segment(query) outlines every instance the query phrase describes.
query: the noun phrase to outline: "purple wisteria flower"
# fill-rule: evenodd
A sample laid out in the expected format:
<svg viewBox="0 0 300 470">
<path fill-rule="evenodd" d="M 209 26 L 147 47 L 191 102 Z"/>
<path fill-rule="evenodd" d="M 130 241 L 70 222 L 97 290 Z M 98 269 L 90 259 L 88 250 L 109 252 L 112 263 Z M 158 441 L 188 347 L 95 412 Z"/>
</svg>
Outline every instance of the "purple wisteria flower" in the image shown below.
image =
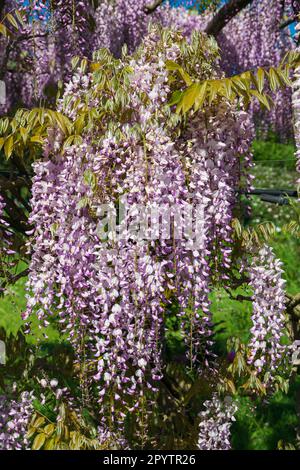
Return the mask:
<svg viewBox="0 0 300 470">
<path fill-rule="evenodd" d="M 217 394 L 214 394 L 211 400 L 204 401 L 205 410 L 200 413 L 199 435 L 198 440 L 198 448 L 201 450 L 231 450 L 231 444 L 230 439 L 231 435 L 231 426 L 235 419 L 235 414 L 238 408 L 236 403 L 230 397 L 226 397 L 222 401 Z"/>
</svg>

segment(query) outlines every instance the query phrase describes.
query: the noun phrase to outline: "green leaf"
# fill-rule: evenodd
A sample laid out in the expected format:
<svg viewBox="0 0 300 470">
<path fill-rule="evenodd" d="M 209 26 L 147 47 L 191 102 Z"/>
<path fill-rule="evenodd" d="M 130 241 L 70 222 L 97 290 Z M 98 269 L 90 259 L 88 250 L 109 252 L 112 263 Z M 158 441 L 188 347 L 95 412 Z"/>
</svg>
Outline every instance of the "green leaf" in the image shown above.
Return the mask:
<svg viewBox="0 0 300 470">
<path fill-rule="evenodd" d="M 264 86 L 264 80 L 265 74 L 264 70 L 260 67 L 257 72 L 257 77 L 258 91 L 260 94 L 263 90 Z"/>
<path fill-rule="evenodd" d="M 232 82 L 230 78 L 225 78 L 227 79 L 223 80 L 223 87 L 225 92 L 225 96 L 227 99 L 231 99 L 232 95 Z"/>
<path fill-rule="evenodd" d="M 24 27 L 25 25 L 23 18 L 24 15 L 23 12 L 19 11 L 20 10 L 15 10 L 15 15 L 22 26 Z"/>
<path fill-rule="evenodd" d="M 40 450 L 44 444 L 46 439 L 46 435 L 43 433 L 39 433 L 35 438 L 32 446 L 32 450 Z"/>
<path fill-rule="evenodd" d="M 25 145 L 27 140 L 28 134 L 28 130 L 26 128 L 22 127 L 20 127 L 19 132 L 20 130 L 20 134 L 24 143 Z"/>
<path fill-rule="evenodd" d="M 83 142 L 83 138 L 81 136 L 77 135 L 74 137 L 74 145 L 81 145 Z"/>
<path fill-rule="evenodd" d="M 86 73 L 85 72 L 87 68 L 88 63 L 87 59 L 83 58 L 85 59 L 82 59 L 80 66 L 80 70 L 82 73 Z"/>
<path fill-rule="evenodd" d="M 272 91 L 276 91 L 280 86 L 280 82 L 276 73 L 274 69 L 274 68 L 270 67 L 268 75 L 269 75 L 270 86 Z"/>
<path fill-rule="evenodd" d="M 210 81 L 209 99 L 209 104 L 210 106 L 215 99 L 222 85 L 222 84 L 221 80 L 212 80 L 214 81 Z"/>
<path fill-rule="evenodd" d="M 55 431 L 55 427 L 53 423 L 51 423 L 44 427 L 44 433 L 48 436 L 46 437 L 50 437 L 53 433 Z"/>
<path fill-rule="evenodd" d="M 81 114 L 76 120 L 74 124 L 76 134 L 80 134 L 82 131 L 84 127 L 85 123 L 85 115 L 83 114 Z"/>
<path fill-rule="evenodd" d="M 16 20 L 12 14 L 8 13 L 6 16 L 7 20 L 11 23 L 16 30 L 19 30 L 19 26 Z"/>
<path fill-rule="evenodd" d="M 238 89 L 242 91 L 247 91 L 249 88 L 249 86 L 247 86 L 247 81 L 240 76 L 236 76 L 232 77 L 232 82 L 237 88 Z"/>
<path fill-rule="evenodd" d="M 193 84 L 187 88 L 183 94 L 182 99 L 182 109 L 184 113 L 185 113 L 194 106 L 195 101 L 199 93 L 200 89 L 200 85 L 199 83 L 195 83 Z"/>
<path fill-rule="evenodd" d="M 268 98 L 266 94 L 260 93 L 256 90 L 251 90 L 251 95 L 255 96 L 263 106 L 264 107 L 268 110 L 270 110 L 270 104 Z"/>
<path fill-rule="evenodd" d="M 173 61 L 169 60 L 168 59 L 165 63 L 167 70 L 176 71 L 178 71 L 185 82 L 188 86 L 192 85 L 192 81 L 190 76 L 189 75 L 180 65 Z"/>
<path fill-rule="evenodd" d="M 171 70 L 175 71 L 180 69 L 182 67 L 174 61 L 170 60 L 167 60 L 165 63 L 167 70 Z"/>
<path fill-rule="evenodd" d="M 0 33 L 5 37 L 7 37 L 8 32 L 6 27 L 1 23 L 0 24 Z"/>
<path fill-rule="evenodd" d="M 75 136 L 76 135 L 72 135 L 68 137 L 65 141 L 63 145 L 63 146 L 64 151 L 67 147 L 71 146 L 74 140 Z"/>
<path fill-rule="evenodd" d="M 44 144 L 44 139 L 39 135 L 33 135 L 35 136 L 31 137 L 30 141 L 34 143 Z"/>
<path fill-rule="evenodd" d="M 207 94 L 207 87 L 208 89 L 207 81 L 206 81 L 202 83 L 199 88 L 199 92 L 196 98 L 195 103 L 195 110 L 196 110 L 200 109 L 203 105 L 205 101 Z"/>
<path fill-rule="evenodd" d="M 178 90 L 176 90 L 172 95 L 168 103 L 169 106 L 171 106 L 175 104 L 178 104 L 182 97 L 183 93 L 182 91 Z"/>
<path fill-rule="evenodd" d="M 41 426 L 45 423 L 45 418 L 41 416 L 40 416 L 34 421 L 33 425 L 35 428 L 39 428 Z"/>
<path fill-rule="evenodd" d="M 9 159 L 12 154 L 13 150 L 14 140 L 12 135 L 10 135 L 5 141 L 4 148 L 4 152 L 7 159 Z"/>
<path fill-rule="evenodd" d="M 51 438 L 47 440 L 44 446 L 44 450 L 54 450 L 55 446 L 55 439 L 53 438 Z"/>
<path fill-rule="evenodd" d="M 79 62 L 80 58 L 79 56 L 76 56 L 72 58 L 71 63 L 73 71 L 75 69 L 76 69 Z"/>
</svg>

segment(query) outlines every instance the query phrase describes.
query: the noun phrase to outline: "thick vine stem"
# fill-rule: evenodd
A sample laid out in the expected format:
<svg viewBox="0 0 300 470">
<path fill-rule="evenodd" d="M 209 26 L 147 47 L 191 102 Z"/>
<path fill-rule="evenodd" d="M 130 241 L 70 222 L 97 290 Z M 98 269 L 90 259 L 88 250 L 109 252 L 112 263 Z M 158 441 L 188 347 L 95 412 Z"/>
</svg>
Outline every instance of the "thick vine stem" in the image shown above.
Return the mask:
<svg viewBox="0 0 300 470">
<path fill-rule="evenodd" d="M 251 4 L 253 0 L 231 0 L 221 8 L 219 9 L 212 19 L 205 28 L 205 32 L 210 35 L 217 36 L 218 34 L 229 21 L 235 16 L 244 8 L 250 4 Z"/>
<path fill-rule="evenodd" d="M 5 288 L 8 285 L 12 285 L 14 284 L 20 279 L 27 276 L 29 273 L 29 268 L 26 268 L 26 269 L 15 275 L 12 275 L 6 274 L 7 278 L 1 285 L 0 283 L 0 288 L 1 290 Z"/>
<path fill-rule="evenodd" d="M 281 23 L 280 28 L 280 29 L 284 29 L 293 23 L 297 21 L 298 17 L 298 15 L 294 15 L 294 16 L 289 18 L 285 21 Z"/>
<path fill-rule="evenodd" d="M 146 14 L 150 14 L 154 12 L 163 2 L 165 0 L 157 0 L 150 4 L 145 6 L 144 11 Z"/>
</svg>

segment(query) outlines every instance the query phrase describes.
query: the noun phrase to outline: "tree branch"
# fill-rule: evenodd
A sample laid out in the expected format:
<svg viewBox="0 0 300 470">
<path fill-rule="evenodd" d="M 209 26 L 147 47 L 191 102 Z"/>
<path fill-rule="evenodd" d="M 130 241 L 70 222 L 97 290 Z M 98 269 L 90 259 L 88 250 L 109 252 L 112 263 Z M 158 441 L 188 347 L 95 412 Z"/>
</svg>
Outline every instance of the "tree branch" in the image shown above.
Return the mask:
<svg viewBox="0 0 300 470">
<path fill-rule="evenodd" d="M 210 35 L 217 36 L 218 34 L 229 21 L 244 8 L 250 4 L 251 4 L 253 0 L 231 0 L 221 8 L 219 9 L 212 19 L 205 28 L 205 32 Z"/>
<path fill-rule="evenodd" d="M 4 9 L 5 4 L 5 0 L 0 0 L 0 21 L 2 17 L 2 12 Z"/>
<path fill-rule="evenodd" d="M 28 225 L 28 219 L 26 213 L 26 204 L 17 192 L 23 187 L 28 186 L 25 178 L 17 178 L 14 180 L 10 180 L 0 175 L 0 186 L 1 194 L 4 200 L 5 204 L 5 211 L 7 215 L 2 218 L 15 230 L 25 236 L 26 231 L 30 229 Z M 14 197 L 9 197 L 6 191 L 9 191 Z"/>
<path fill-rule="evenodd" d="M 156 0 L 151 4 L 147 5 L 144 7 L 144 11 L 146 14 L 150 14 L 154 12 L 163 2 L 165 0 Z"/>
<path fill-rule="evenodd" d="M 29 268 L 26 268 L 26 269 L 15 275 L 11 275 L 6 273 L 6 279 L 0 285 L 0 291 L 3 291 L 7 285 L 11 285 L 16 283 L 17 281 L 23 277 L 24 277 L 28 276 L 29 272 Z"/>
<path fill-rule="evenodd" d="M 281 30 L 287 27 L 298 20 L 298 15 L 296 15 L 294 16 L 289 18 L 285 21 L 281 23 L 279 27 L 280 29 Z"/>
</svg>

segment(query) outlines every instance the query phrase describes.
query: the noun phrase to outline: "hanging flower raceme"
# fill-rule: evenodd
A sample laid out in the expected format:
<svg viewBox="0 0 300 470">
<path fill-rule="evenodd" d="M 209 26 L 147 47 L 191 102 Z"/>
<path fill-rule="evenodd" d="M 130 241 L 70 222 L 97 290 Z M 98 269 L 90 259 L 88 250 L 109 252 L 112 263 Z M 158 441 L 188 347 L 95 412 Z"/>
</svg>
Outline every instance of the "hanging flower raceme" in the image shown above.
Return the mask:
<svg viewBox="0 0 300 470">
<path fill-rule="evenodd" d="M 296 168 L 300 174 L 300 66 L 295 68 L 294 76 L 293 93 L 293 104 L 294 122 L 296 149 L 296 161 L 297 159 Z M 300 32 L 300 22 L 297 26 L 297 31 Z M 298 180 L 298 185 L 300 182 L 300 180 Z"/>
<path fill-rule="evenodd" d="M 235 419 L 235 414 L 238 408 L 236 403 L 229 397 L 227 397 L 223 400 L 220 399 L 217 394 L 214 394 L 211 400 L 204 401 L 205 410 L 200 413 L 199 435 L 198 440 L 198 448 L 201 450 L 231 450 L 231 444 L 230 439 L 231 435 L 231 426 Z"/>
<path fill-rule="evenodd" d="M 150 24 L 159 24 L 166 28 L 169 28 L 182 33 L 184 37 L 190 38 L 194 31 L 203 31 L 210 15 L 206 13 L 201 15 L 191 14 L 185 7 L 173 8 L 166 2 L 150 15 L 145 13 L 145 9 L 149 4 L 149 0 L 117 0 L 113 3 L 105 0 L 101 2 L 95 14 L 96 24 L 95 40 L 98 47 L 106 47 L 118 58 L 121 54 L 122 47 L 125 43 L 130 52 L 134 52 L 144 39 Z"/>
<path fill-rule="evenodd" d="M 52 6 L 51 10 L 52 20 L 52 27 L 54 31 L 53 37 L 55 46 L 55 57 L 57 65 L 61 69 L 63 78 L 70 77 L 71 67 L 71 58 L 77 55 L 89 57 L 90 56 L 92 41 L 92 35 L 91 26 L 89 22 L 89 17 L 92 13 L 90 2 L 67 0 L 52 0 Z"/>
<path fill-rule="evenodd" d="M 282 277 L 282 263 L 275 256 L 271 248 L 265 245 L 259 251 L 257 255 L 253 259 L 251 267 L 249 271 L 250 277 L 250 284 L 253 289 L 253 306 L 252 321 L 253 325 L 251 329 L 250 352 L 249 363 L 254 365 L 258 373 L 265 371 L 267 375 L 266 383 L 269 384 L 274 380 L 274 376 L 278 371 L 278 367 L 284 364 L 289 357 L 290 347 L 282 344 L 282 340 L 286 333 L 285 324 L 285 299 L 284 288 L 285 282 Z"/>
<path fill-rule="evenodd" d="M 237 203 L 237 192 L 244 186 L 244 190 L 250 184 L 250 180 L 245 177 L 245 171 L 251 164 L 251 154 L 248 148 L 253 134 L 249 117 L 243 110 L 238 113 L 233 111 L 228 104 L 223 103 L 215 110 L 199 114 L 190 120 L 187 133 L 183 136 L 186 141 L 183 146 L 187 166 L 192 170 L 188 187 L 193 199 L 193 203 L 198 209 L 198 221 L 201 225 L 199 244 L 194 250 L 192 257 L 185 256 L 178 262 L 185 278 L 184 289 L 180 297 L 182 307 L 192 313 L 186 316 L 182 311 L 184 330 L 191 333 L 186 338 L 189 345 L 190 362 L 194 362 L 197 355 L 207 358 L 211 344 L 212 326 L 209 297 L 213 282 L 228 283 L 227 273 L 231 266 L 232 238 L 232 225 L 233 211 Z M 242 156 L 245 162 L 241 165 Z"/>
<path fill-rule="evenodd" d="M 231 265 L 231 222 L 237 199 L 237 191 L 242 185 L 243 165 L 249 165 L 249 144 L 251 136 L 246 115 L 243 111 L 236 112 L 225 100 L 217 111 L 193 113 L 189 127 L 167 105 L 173 84 L 165 65 L 167 60 L 190 62 L 190 56 L 199 53 L 199 60 L 193 62 L 197 77 L 208 72 L 201 72 L 207 43 L 204 36 L 194 37 L 191 44 L 183 43 L 182 35 L 153 28 L 135 55 L 116 60 L 104 51 L 95 54 L 95 61 L 107 65 L 93 74 L 76 74 L 67 86 L 58 108 L 75 123 L 89 112 L 89 124 L 83 131 L 79 142 L 61 151 L 62 133 L 51 128 L 44 150 L 44 158 L 34 164 L 35 175 L 32 190 L 32 211 L 29 222 L 34 228 L 30 245 L 31 257 L 26 318 L 36 314 L 42 326 L 47 326 L 51 317 L 56 318 L 73 345 L 88 387 L 95 382 L 97 387 L 103 440 L 123 427 L 124 409 L 134 410 L 138 408 L 147 391 L 154 392 L 163 373 L 162 350 L 166 315 L 171 302 L 178 302 L 190 364 L 201 372 L 211 365 L 209 359 L 212 355 L 212 327 L 208 296 L 215 281 L 228 283 L 225 273 Z M 216 52 L 206 51 L 207 60 L 213 60 Z M 103 82 L 102 72 L 114 78 Z M 196 238 L 193 232 L 197 223 Z M 246 163 L 240 160 L 244 154 Z M 192 231 L 184 231 L 190 225 Z"/>
<path fill-rule="evenodd" d="M 0 279 L 4 279 L 4 284 L 6 284 L 8 274 L 11 267 L 12 267 L 11 256 L 15 253 L 12 246 L 12 233 L 9 228 L 9 224 L 5 219 L 5 213 L 4 215 L 5 207 L 5 202 L 0 194 Z M 2 287 L 1 289 L 1 282 L 0 284 L 0 293 L 4 292 Z"/>
<path fill-rule="evenodd" d="M 0 396 L 0 450 L 25 450 L 30 448 L 29 441 L 26 436 L 28 429 L 29 422 L 33 412 L 33 401 L 34 397 L 32 392 L 23 392 L 20 396 L 20 400 L 18 401 L 10 399 L 5 396 Z"/>
<path fill-rule="evenodd" d="M 284 55 L 293 48 L 293 42 L 287 31 L 280 28 L 284 15 L 289 8 L 288 2 L 281 2 L 277 0 L 254 0 L 249 6 L 245 8 L 225 26 L 218 38 L 221 49 L 221 65 L 227 75 L 232 75 L 260 67 L 278 66 Z M 252 103 L 250 109 L 257 129 L 265 136 L 270 130 L 277 133 L 282 139 L 290 138 L 292 134 L 292 127 L 288 124 L 292 122 L 291 107 L 286 104 L 291 102 L 291 92 L 289 88 L 280 90 L 271 96 L 275 104 L 269 112 L 263 111 L 257 102 Z"/>
<path fill-rule="evenodd" d="M 8 237 L 10 234 L 8 231 L 9 224 L 8 223 L 4 218 L 5 203 L 0 193 L 0 238 L 1 242 L 0 249 L 1 251 L 2 249 L 2 253 L 0 252 L 2 255 L 7 253 Z"/>
</svg>

